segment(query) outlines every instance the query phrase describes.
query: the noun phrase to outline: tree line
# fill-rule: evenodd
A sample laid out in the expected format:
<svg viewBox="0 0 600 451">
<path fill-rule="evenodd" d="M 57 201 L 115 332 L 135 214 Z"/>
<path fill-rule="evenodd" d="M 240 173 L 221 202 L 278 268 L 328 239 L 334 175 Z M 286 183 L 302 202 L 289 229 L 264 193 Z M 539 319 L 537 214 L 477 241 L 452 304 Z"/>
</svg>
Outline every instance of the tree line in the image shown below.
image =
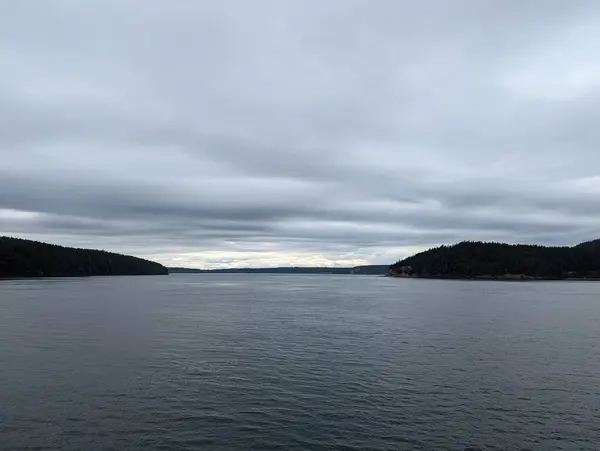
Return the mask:
<svg viewBox="0 0 600 451">
<path fill-rule="evenodd" d="M 117 275 L 155 275 L 168 274 L 168 269 L 157 263 L 139 258 L 98 250 L 72 248 L 9 237 L 0 237 L 0 277 L 53 277 L 76 276 Z"/>
<path fill-rule="evenodd" d="M 467 278 L 504 277 L 508 275 L 550 279 L 583 278 L 600 277 L 600 239 L 571 247 L 562 246 L 514 245 L 494 242 L 490 243 L 467 241 L 450 246 L 446 245 L 440 246 L 399 261 L 389 267 L 392 275 L 400 275 L 422 277 L 442 277 Z"/>
</svg>

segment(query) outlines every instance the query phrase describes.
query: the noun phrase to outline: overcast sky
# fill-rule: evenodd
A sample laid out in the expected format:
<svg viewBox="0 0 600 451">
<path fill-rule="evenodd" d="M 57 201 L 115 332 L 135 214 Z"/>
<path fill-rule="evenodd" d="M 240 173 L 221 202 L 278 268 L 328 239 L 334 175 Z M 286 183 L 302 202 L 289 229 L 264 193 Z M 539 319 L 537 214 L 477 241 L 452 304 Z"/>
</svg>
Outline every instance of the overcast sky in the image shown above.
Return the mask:
<svg viewBox="0 0 600 451">
<path fill-rule="evenodd" d="M 600 1 L 548 0 L 461 1 L 337 0 L 161 0 L 59 0 L 37 1 L 0 1 L 0 233 L 62 244 L 100 248 L 147 257 L 169 265 L 204 267 L 238 266 L 388 264 L 428 246 L 470 239 L 569 245 L 600 235 Z"/>
</svg>

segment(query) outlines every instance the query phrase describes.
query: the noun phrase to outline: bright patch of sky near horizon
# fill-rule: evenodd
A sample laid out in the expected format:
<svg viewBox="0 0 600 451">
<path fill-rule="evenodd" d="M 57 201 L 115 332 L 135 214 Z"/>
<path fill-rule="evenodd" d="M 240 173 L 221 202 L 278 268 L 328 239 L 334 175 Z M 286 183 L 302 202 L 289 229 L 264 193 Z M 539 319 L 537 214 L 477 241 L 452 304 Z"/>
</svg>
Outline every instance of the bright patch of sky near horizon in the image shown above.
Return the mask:
<svg viewBox="0 0 600 451">
<path fill-rule="evenodd" d="M 0 10 L 0 233 L 67 245 L 100 248 L 152 258 L 164 264 L 193 267 L 386 264 L 430 246 L 467 239 L 569 245 L 600 237 L 600 38 L 600 2 L 593 1 L 534 0 L 530 2 L 474 0 L 405 2 L 377 0 L 169 2 L 153 0 L 55 0 L 47 2 L 3 2 Z"/>
</svg>

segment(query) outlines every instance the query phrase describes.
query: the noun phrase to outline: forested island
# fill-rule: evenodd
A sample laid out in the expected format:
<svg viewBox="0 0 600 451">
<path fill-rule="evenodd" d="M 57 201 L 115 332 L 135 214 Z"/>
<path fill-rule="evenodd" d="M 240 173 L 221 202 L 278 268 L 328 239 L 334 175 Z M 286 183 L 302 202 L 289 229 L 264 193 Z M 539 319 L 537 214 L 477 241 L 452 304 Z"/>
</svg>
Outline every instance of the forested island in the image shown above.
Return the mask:
<svg viewBox="0 0 600 451">
<path fill-rule="evenodd" d="M 591 241 L 570 247 L 564 246 L 514 245 L 502 243 L 465 241 L 451 246 L 443 245 L 401 260 L 391 265 L 368 265 L 352 267 L 289 267 L 267 268 L 231 268 L 210 270 L 189 268 L 168 268 L 149 260 L 98 250 L 72 248 L 9 237 L 0 237 L 0 278 L 86 276 L 109 275 L 165 275 L 169 273 L 237 273 L 260 274 L 354 274 L 389 275 L 395 277 L 508 280 L 531 280 L 600 279 L 600 240 Z"/>
<path fill-rule="evenodd" d="M 365 266 L 347 267 L 286 267 L 264 268 L 234 268 L 212 269 L 200 269 L 192 268 L 172 267 L 168 268 L 170 273 L 188 273 L 192 274 L 215 273 L 229 273 L 268 274 L 358 274 L 383 275 L 389 272 L 389 265 L 363 265 Z"/>
<path fill-rule="evenodd" d="M 550 247 L 534 245 L 513 245 L 501 243 L 471 242 L 463 242 L 450 246 L 440 246 L 399 261 L 391 266 L 389 275 L 397 277 L 468 279 L 514 280 L 554 280 L 577 279 L 600 279 L 600 239 L 571 247 L 563 246 Z"/>
<path fill-rule="evenodd" d="M 0 278 L 45 277 L 101 276 L 124 275 L 164 275 L 169 274 L 167 268 L 157 263 L 139 258 L 98 250 L 72 248 L 32 241 L 8 237 L 0 237 Z"/>
</svg>

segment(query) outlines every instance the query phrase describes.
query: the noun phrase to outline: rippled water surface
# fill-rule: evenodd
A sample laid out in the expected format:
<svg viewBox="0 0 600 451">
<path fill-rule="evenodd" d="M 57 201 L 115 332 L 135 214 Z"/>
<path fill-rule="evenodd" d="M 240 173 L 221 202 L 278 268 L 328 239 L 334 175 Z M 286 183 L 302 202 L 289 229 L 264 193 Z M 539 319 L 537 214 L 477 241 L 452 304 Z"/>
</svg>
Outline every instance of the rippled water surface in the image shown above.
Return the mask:
<svg viewBox="0 0 600 451">
<path fill-rule="evenodd" d="M 19 450 L 600 450 L 600 283 L 523 283 L 398 280 L 367 276 L 176 275 L 157 277 L 0 281 L 0 450 Z"/>
</svg>

